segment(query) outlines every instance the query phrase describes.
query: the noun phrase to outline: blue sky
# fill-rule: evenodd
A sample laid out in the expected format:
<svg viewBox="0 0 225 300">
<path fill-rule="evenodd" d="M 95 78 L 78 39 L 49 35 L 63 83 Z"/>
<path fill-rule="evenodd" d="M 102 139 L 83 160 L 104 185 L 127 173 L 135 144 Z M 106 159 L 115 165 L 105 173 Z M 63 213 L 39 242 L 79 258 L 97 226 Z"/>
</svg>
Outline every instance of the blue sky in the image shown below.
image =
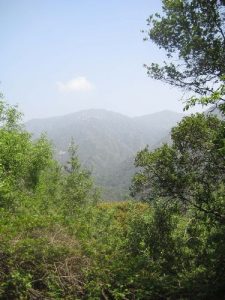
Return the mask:
<svg viewBox="0 0 225 300">
<path fill-rule="evenodd" d="M 182 92 L 147 77 L 143 63 L 158 62 L 163 59 L 163 53 L 150 42 L 143 42 L 142 29 L 147 29 L 146 22 L 147 17 L 152 13 L 160 11 L 162 1 L 138 0 L 109 1 L 97 0 L 42 0 L 38 1 L 30 0 L 0 0 L 0 17 L 1 21 L 0 34 L 1 40 L 0 71 L 0 89 L 10 103 L 19 105 L 20 110 L 24 111 L 25 119 L 45 117 L 64 114 L 91 108 L 101 108 L 116 111 L 131 116 L 147 114 L 166 109 L 182 112 L 183 105 L 179 100 L 182 96 Z"/>
</svg>

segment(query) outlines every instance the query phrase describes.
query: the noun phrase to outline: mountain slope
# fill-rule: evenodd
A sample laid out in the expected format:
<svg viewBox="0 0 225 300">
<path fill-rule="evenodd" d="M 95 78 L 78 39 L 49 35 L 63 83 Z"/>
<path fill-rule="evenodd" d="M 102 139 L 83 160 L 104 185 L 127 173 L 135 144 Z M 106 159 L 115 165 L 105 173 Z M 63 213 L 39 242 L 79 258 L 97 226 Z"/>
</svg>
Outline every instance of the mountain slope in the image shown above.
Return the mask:
<svg viewBox="0 0 225 300">
<path fill-rule="evenodd" d="M 164 137 L 169 134 L 170 129 L 181 119 L 183 115 L 167 111 L 135 118 L 131 118 L 114 112 L 103 110 L 87 110 L 68 115 L 44 119 L 31 120 L 25 124 L 27 130 L 33 133 L 34 138 L 38 137 L 41 133 L 45 132 L 56 148 L 56 157 L 64 164 L 68 158 L 67 150 L 72 138 L 78 146 L 78 154 L 83 165 L 88 168 L 92 172 L 97 184 L 101 186 L 106 191 L 105 195 L 111 198 L 115 195 L 121 199 L 123 194 L 127 194 L 131 176 L 134 172 L 133 161 L 136 152 L 141 149 L 147 144 L 152 148 Z"/>
<path fill-rule="evenodd" d="M 180 113 L 177 113 L 172 111 L 164 110 L 165 111 L 158 112 L 153 114 L 141 116 L 142 117 L 135 117 L 134 120 L 136 124 L 142 132 L 145 141 L 149 146 L 153 146 L 159 143 L 160 140 L 162 140 L 169 135 L 171 128 L 174 126 L 182 119 L 184 115 Z"/>
</svg>

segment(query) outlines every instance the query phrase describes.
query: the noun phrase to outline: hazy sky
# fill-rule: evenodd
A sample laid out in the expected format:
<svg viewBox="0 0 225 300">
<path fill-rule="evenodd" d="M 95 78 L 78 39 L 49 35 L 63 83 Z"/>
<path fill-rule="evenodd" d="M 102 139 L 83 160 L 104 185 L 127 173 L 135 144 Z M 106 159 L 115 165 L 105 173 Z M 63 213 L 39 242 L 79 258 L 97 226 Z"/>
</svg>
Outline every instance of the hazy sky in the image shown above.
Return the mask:
<svg viewBox="0 0 225 300">
<path fill-rule="evenodd" d="M 150 42 L 143 42 L 142 29 L 147 29 L 146 20 L 150 14 L 160 11 L 161 5 L 161 0 L 116 0 L 110 1 L 98 0 L 0 0 L 0 18 L 1 22 L 0 33 L 1 43 L 0 66 L 0 89 L 4 94 L 6 99 L 13 104 L 17 103 L 27 119 L 60 115 L 84 109 L 95 108 L 102 108 L 115 111 L 132 116 L 147 114 L 166 109 L 182 112 L 183 105 L 179 100 L 182 96 L 182 92 L 165 84 L 152 80 L 146 75 L 146 71 L 143 67 L 143 63 L 157 62 L 163 60 L 163 53 Z"/>
</svg>

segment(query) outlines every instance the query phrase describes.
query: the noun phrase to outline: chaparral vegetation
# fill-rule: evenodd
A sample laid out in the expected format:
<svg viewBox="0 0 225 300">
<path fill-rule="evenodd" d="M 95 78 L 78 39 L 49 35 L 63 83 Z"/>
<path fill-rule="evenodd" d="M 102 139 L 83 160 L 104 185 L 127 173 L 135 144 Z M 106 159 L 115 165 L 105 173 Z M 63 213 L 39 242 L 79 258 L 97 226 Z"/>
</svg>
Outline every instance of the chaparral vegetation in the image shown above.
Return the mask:
<svg viewBox="0 0 225 300">
<path fill-rule="evenodd" d="M 171 141 L 152 151 L 147 147 L 137 153 L 135 160 L 137 171 L 132 180 L 130 201 L 110 202 L 100 200 L 100 191 L 95 185 L 89 171 L 82 167 L 78 159 L 76 146 L 72 140 L 68 150 L 69 160 L 64 166 L 55 159 L 54 148 L 44 135 L 34 140 L 21 123 L 21 115 L 16 107 L 8 105 L 1 97 L 0 108 L 0 299 L 118 299 L 154 299 L 224 299 L 225 289 L 225 124 L 223 118 L 225 111 L 224 99 L 225 53 L 225 2 L 221 0 L 163 0 L 163 13 L 149 16 L 146 36 L 167 52 L 167 61 L 161 66 L 155 63 L 146 67 L 149 76 L 179 87 L 194 94 L 187 99 L 185 108 L 196 104 L 211 105 L 219 110 L 220 118 L 210 113 L 191 115 L 183 118 L 171 132 Z"/>
</svg>

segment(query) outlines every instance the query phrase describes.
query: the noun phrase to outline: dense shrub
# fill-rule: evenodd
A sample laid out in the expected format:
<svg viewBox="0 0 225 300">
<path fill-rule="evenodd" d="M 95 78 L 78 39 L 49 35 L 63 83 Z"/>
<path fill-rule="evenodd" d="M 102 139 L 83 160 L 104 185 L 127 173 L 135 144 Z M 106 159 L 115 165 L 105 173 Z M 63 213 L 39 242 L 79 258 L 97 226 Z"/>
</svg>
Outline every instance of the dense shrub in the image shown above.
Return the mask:
<svg viewBox="0 0 225 300">
<path fill-rule="evenodd" d="M 196 195 L 210 195 L 210 200 L 205 198 L 203 209 L 213 206 L 220 214 L 220 218 L 214 218 L 208 212 L 197 210 L 194 200 L 188 206 L 178 199 L 179 194 L 173 199 L 172 194 L 163 197 L 162 190 L 154 189 L 155 197 L 147 197 L 148 203 L 133 201 L 114 203 L 98 203 L 98 191 L 96 191 L 89 172 L 82 169 L 73 144 L 70 149 L 71 158 L 66 167 L 62 167 L 54 160 L 52 147 L 43 135 L 38 141 L 32 141 L 30 136 L 18 123 L 19 114 L 1 101 L 0 156 L 0 299 L 93 299 L 131 299 L 223 299 L 225 292 L 224 274 L 225 270 L 225 227 L 222 222 L 224 202 L 224 185 L 209 181 L 213 188 L 213 192 L 196 189 Z M 205 133 L 212 132 L 215 139 L 205 140 L 205 147 L 210 150 L 207 155 L 222 166 L 223 160 L 212 155 L 214 146 L 219 145 L 217 155 L 223 147 L 218 143 L 220 132 L 203 127 Z M 139 158 L 145 164 L 160 160 L 161 152 L 156 150 L 155 154 L 140 151 Z M 162 158 L 160 163 L 165 163 L 167 167 L 171 166 L 170 155 Z M 186 164 L 190 179 L 197 177 Z M 191 198 L 191 189 L 190 184 L 194 184 L 194 180 L 189 179 L 188 191 Z M 183 177 L 168 177 L 173 183 Z M 219 126 L 224 123 L 212 118 L 213 123 Z M 197 123 L 207 121 L 204 116 L 197 119 Z M 169 154 L 169 146 L 163 147 L 164 153 Z M 156 168 L 163 175 L 168 169 Z M 179 134 L 179 128 L 173 130 L 174 134 Z M 186 163 L 191 156 L 185 155 Z M 183 159 L 179 154 L 179 163 Z M 211 173 L 205 173 L 210 179 Z M 186 154 L 190 154 L 190 148 Z"/>
</svg>

